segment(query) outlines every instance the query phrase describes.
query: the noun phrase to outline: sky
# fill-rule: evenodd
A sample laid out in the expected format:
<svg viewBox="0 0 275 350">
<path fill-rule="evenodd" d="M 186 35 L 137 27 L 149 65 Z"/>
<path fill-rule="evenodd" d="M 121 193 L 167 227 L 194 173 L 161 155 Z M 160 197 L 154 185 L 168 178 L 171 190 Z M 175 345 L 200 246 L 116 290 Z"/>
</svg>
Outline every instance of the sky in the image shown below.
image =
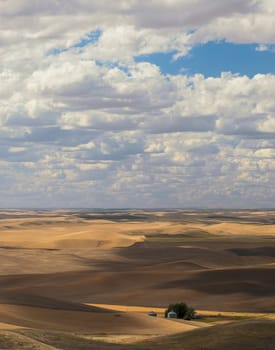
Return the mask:
<svg viewBox="0 0 275 350">
<path fill-rule="evenodd" d="M 110 0 L 106 1 L 84 0 L 0 0 L 0 207 L 5 208 L 275 208 L 275 0 Z"/>
</svg>

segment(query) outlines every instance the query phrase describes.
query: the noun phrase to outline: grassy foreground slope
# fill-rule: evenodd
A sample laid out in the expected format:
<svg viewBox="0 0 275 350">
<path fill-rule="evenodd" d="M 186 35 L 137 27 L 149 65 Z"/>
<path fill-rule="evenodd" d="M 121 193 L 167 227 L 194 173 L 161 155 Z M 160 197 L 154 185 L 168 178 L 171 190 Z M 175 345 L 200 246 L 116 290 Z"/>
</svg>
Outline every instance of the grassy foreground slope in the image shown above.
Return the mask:
<svg viewBox="0 0 275 350">
<path fill-rule="evenodd" d="M 12 350 L 22 349 L 57 350 L 89 350 L 93 349 L 100 350 L 121 350 L 125 349 L 132 350 L 167 350 L 171 349 L 180 350 L 242 350 L 246 349 L 253 350 L 273 350 L 275 347 L 275 321 L 265 320 L 250 320 L 231 323 L 193 330 L 189 332 L 163 337 L 155 338 L 149 341 L 133 344 L 113 344 L 95 341 L 90 339 L 85 335 L 80 335 L 65 333 L 44 331 L 40 330 L 21 330 L 4 332 L 0 331 L 0 348 Z"/>
<path fill-rule="evenodd" d="M 275 349 L 275 321 L 267 320 L 249 320 L 214 326 L 207 328 L 202 328 L 183 334 L 179 334 L 162 338 L 155 339 L 150 345 L 147 349 L 166 349 L 203 350 L 242 350 L 247 349 L 252 350 L 271 350 Z"/>
</svg>

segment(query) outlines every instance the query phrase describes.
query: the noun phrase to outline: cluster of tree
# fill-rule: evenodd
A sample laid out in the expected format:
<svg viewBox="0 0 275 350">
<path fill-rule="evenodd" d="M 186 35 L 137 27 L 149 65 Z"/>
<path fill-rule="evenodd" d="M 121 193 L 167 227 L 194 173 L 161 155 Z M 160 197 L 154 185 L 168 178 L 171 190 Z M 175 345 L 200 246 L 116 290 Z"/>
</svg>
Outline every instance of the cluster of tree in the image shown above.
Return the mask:
<svg viewBox="0 0 275 350">
<path fill-rule="evenodd" d="M 181 302 L 182 303 L 170 304 L 168 307 L 165 311 L 165 316 L 167 319 L 169 311 L 170 312 L 173 311 L 177 314 L 177 318 L 180 319 L 190 320 L 194 318 L 195 314 L 195 310 L 191 307 L 189 306 L 185 303 Z"/>
</svg>

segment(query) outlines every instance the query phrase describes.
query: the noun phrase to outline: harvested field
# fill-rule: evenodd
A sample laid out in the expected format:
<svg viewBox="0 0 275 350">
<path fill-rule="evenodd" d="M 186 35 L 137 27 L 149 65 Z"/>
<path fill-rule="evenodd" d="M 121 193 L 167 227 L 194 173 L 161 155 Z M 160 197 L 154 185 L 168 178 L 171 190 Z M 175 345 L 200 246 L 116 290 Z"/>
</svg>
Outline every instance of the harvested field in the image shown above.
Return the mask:
<svg viewBox="0 0 275 350">
<path fill-rule="evenodd" d="M 139 343 L 136 348 L 143 348 L 142 342 L 151 337 L 164 336 L 176 333 L 193 332 L 197 339 L 207 338 L 205 331 L 196 329 L 212 326 L 217 323 L 247 321 L 258 319 L 262 322 L 274 317 L 275 309 L 275 290 L 273 280 L 275 269 L 275 212 L 193 212 L 178 211 L 164 212 L 129 211 L 125 212 L 68 212 L 64 211 L 46 212 L 15 212 L 7 211 L 0 213 L 0 271 L 1 275 L 0 302 L 0 329 L 8 347 L 13 350 L 13 344 L 33 342 L 32 347 L 39 349 L 54 349 L 58 342 L 53 340 L 55 331 L 65 342 L 64 349 L 69 349 L 67 339 L 72 336 L 66 333 L 74 332 L 75 339 L 71 341 L 82 349 L 89 345 L 105 347 L 107 343 L 126 344 Z M 206 320 L 201 322 L 174 322 L 163 318 L 163 311 L 169 303 L 185 301 L 200 312 Z M 153 318 L 146 315 L 149 310 L 158 311 L 158 317 Z M 39 343 L 39 337 L 47 338 L 45 347 Z M 157 339 L 147 346 L 157 347 Z M 243 322 L 242 327 L 253 327 Z M 228 326 L 225 332 L 234 330 Z M 0 343 L 4 349 L 5 343 Z"/>
</svg>

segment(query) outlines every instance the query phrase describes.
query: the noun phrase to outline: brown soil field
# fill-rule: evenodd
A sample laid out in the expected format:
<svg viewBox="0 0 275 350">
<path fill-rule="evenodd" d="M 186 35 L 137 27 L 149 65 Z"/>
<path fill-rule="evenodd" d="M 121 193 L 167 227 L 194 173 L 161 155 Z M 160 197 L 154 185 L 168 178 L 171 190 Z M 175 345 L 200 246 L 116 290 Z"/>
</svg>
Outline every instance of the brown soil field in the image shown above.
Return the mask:
<svg viewBox="0 0 275 350">
<path fill-rule="evenodd" d="M 268 322 L 268 318 L 274 319 L 275 309 L 275 211 L 269 211 L 145 211 L 141 210 L 92 212 L 86 211 L 6 211 L 0 212 L 0 349 L 28 348 L 41 349 L 70 348 L 70 341 L 78 349 L 117 347 L 132 344 L 132 348 L 158 347 L 160 343 L 155 338 L 146 344 L 148 338 L 163 336 L 178 343 L 192 332 L 202 343 L 210 330 L 217 328 L 223 335 L 234 330 L 228 323 L 245 322 L 240 324 L 244 329 L 251 327 L 250 322 Z M 163 318 L 163 312 L 168 304 L 182 301 L 192 306 L 202 315 L 201 321 L 174 321 Z M 158 317 L 150 317 L 146 314 L 151 310 L 158 311 Z M 58 343 L 57 338 L 65 340 L 63 345 Z M 179 335 L 169 338 L 174 333 Z"/>
</svg>

